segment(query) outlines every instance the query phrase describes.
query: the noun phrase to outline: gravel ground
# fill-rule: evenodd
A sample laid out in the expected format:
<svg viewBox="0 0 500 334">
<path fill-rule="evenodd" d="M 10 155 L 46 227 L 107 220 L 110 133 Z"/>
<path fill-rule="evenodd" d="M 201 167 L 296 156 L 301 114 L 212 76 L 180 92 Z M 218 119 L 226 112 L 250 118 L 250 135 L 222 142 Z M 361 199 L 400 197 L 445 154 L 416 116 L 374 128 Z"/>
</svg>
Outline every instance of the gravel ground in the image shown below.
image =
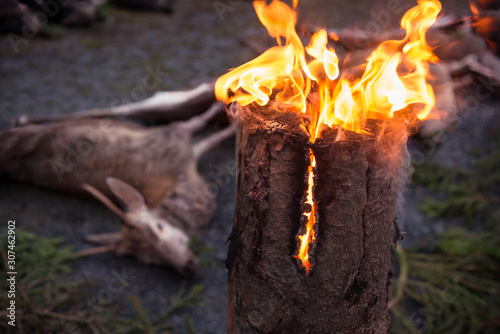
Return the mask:
<svg viewBox="0 0 500 334">
<path fill-rule="evenodd" d="M 211 81 L 227 70 L 254 57 L 251 51 L 238 44 L 237 37 L 241 35 L 266 45 L 272 43 L 256 18 L 251 3 L 244 1 L 177 1 L 175 14 L 169 16 L 160 13 L 134 12 L 112 9 L 106 21 L 84 30 L 69 30 L 59 39 L 30 39 L 15 52 L 6 36 L 0 36 L 0 129 L 8 128 L 12 118 L 24 115 L 47 115 L 73 112 L 84 109 L 107 106 L 143 98 L 132 93 L 151 69 L 159 69 L 158 87 L 146 93 L 151 96 L 156 90 L 168 90 L 192 87 L 198 83 Z M 75 261 L 73 277 L 86 277 L 101 283 L 104 290 L 113 276 L 113 270 L 130 275 L 129 291 L 138 296 L 153 316 L 167 307 L 170 296 L 182 288 L 201 283 L 205 286 L 202 298 L 206 306 L 193 308 L 189 311 L 198 333 L 224 333 L 226 318 L 226 270 L 224 264 L 227 250 L 225 242 L 230 232 L 233 216 L 235 183 L 233 179 L 234 147 L 232 140 L 227 140 L 199 162 L 202 174 L 219 189 L 217 200 L 219 206 L 211 225 L 206 231 L 204 242 L 214 250 L 209 256 L 217 265 L 216 269 L 203 267 L 198 277 L 187 281 L 170 269 L 145 266 L 130 258 L 119 258 L 112 254 L 97 255 Z M 83 241 L 83 235 L 119 229 L 119 220 L 98 202 L 76 198 L 26 185 L 2 180 L 0 185 L 0 224 L 14 218 L 20 228 L 45 236 L 61 236 L 78 251 L 88 247 Z M 498 102 L 480 100 L 477 109 L 479 117 L 468 117 L 438 146 L 433 154 L 424 153 L 420 143 L 409 142 L 415 159 L 467 166 L 471 161 L 464 152 L 469 148 L 484 145 L 482 134 L 498 123 Z M 384 10 L 385 1 L 305 1 L 301 3 L 303 14 L 300 20 L 330 27 L 359 26 L 375 17 L 370 12 Z M 448 223 L 444 221 L 429 222 L 418 210 L 419 203 L 429 195 L 424 189 L 409 187 L 401 221 L 407 232 L 406 244 L 428 239 Z M 183 334 L 183 320 L 181 312 L 172 318 L 172 322 Z M 402 9 L 414 5 L 414 1 L 401 1 Z M 395 23 L 401 17 L 395 14 L 390 20 Z M 460 9 L 468 6 L 460 1 Z M 222 2 L 223 7 L 215 7 Z"/>
</svg>

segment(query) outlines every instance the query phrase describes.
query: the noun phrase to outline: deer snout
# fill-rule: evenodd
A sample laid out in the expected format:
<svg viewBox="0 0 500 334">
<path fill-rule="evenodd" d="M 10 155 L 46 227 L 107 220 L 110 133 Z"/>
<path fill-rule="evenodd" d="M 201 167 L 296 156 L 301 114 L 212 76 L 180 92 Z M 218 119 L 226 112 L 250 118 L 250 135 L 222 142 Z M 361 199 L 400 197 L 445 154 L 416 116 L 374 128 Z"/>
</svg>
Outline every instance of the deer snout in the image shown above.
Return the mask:
<svg viewBox="0 0 500 334">
<path fill-rule="evenodd" d="M 166 265 L 169 265 L 173 267 L 182 275 L 188 277 L 192 277 L 196 275 L 198 271 L 198 262 L 196 257 L 190 247 L 190 239 L 187 233 L 165 221 L 161 221 L 156 223 L 153 229 L 153 233 L 157 236 L 157 247 L 155 247 Z"/>
<path fill-rule="evenodd" d="M 190 278 L 196 276 L 198 272 L 198 262 L 196 258 L 193 253 L 193 258 L 187 261 L 187 262 L 184 266 L 180 268 L 176 268 L 179 273 L 184 276 Z"/>
</svg>

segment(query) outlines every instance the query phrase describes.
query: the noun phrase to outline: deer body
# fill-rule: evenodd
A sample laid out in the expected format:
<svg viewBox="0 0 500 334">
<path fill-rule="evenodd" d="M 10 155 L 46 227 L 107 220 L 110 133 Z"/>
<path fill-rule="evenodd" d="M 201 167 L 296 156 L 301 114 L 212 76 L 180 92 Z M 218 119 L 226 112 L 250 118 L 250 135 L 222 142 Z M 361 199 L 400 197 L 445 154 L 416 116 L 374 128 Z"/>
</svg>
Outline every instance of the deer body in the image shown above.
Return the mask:
<svg viewBox="0 0 500 334">
<path fill-rule="evenodd" d="M 0 132 L 0 176 L 31 183 L 39 186 L 81 195 L 89 195 L 80 185 L 86 182 L 110 197 L 111 193 L 105 182 L 106 176 L 113 176 L 129 184 L 142 193 L 148 205 L 157 206 L 166 192 L 174 190 L 176 181 L 189 159 L 193 159 L 188 135 L 181 133 L 173 126 L 148 129 L 136 124 L 120 121 L 105 121 L 90 119 L 76 122 L 67 122 L 44 125 L 35 125 L 7 130 Z"/>
</svg>

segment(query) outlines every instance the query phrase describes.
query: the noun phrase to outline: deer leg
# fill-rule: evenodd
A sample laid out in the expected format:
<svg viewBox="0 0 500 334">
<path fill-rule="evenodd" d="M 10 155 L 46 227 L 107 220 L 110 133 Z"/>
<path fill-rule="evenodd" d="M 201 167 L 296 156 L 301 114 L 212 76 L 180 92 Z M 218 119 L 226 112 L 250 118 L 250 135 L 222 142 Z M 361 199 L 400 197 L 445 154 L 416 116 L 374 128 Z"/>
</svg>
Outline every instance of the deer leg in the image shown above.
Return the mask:
<svg viewBox="0 0 500 334">
<path fill-rule="evenodd" d="M 215 102 L 207 111 L 200 115 L 192 117 L 189 120 L 177 123 L 176 126 L 190 134 L 192 134 L 200 130 L 205 127 L 209 120 L 222 111 L 222 102 Z"/>
<path fill-rule="evenodd" d="M 88 118 L 105 118 L 126 119 L 140 122 L 146 124 L 161 124 L 176 120 L 186 120 L 193 116 L 197 115 L 205 110 L 215 101 L 214 86 L 213 84 L 204 83 L 193 89 L 188 91 L 158 92 L 153 96 L 142 101 L 98 109 L 92 109 L 69 114 L 37 117 L 38 116 L 31 117 L 25 115 L 13 120 L 14 126 L 24 126 L 28 124 L 34 124 L 58 122 Z"/>
<path fill-rule="evenodd" d="M 120 232 L 110 232 L 112 233 L 108 233 L 94 234 L 85 236 L 85 241 L 91 243 L 102 246 L 113 246 L 117 244 L 119 242 L 120 238 Z"/>
<path fill-rule="evenodd" d="M 117 246 L 113 244 L 111 245 L 107 245 L 95 247 L 88 249 L 83 250 L 78 252 L 77 254 L 81 257 L 89 256 L 91 255 L 100 254 L 108 252 L 115 251 L 116 247 Z"/>
<path fill-rule="evenodd" d="M 222 130 L 218 132 L 214 133 L 207 137 L 194 144 L 193 145 L 193 152 L 195 159 L 199 159 L 201 156 L 212 149 L 225 139 L 230 137 L 235 134 L 236 128 L 236 123 L 232 122 L 229 126 Z"/>
<path fill-rule="evenodd" d="M 117 245 L 121 238 L 120 232 L 114 232 L 110 233 L 107 233 L 88 235 L 83 239 L 87 242 L 98 245 L 99 246 L 79 251 L 78 256 L 83 257 L 98 254 L 114 251 L 116 251 Z"/>
</svg>

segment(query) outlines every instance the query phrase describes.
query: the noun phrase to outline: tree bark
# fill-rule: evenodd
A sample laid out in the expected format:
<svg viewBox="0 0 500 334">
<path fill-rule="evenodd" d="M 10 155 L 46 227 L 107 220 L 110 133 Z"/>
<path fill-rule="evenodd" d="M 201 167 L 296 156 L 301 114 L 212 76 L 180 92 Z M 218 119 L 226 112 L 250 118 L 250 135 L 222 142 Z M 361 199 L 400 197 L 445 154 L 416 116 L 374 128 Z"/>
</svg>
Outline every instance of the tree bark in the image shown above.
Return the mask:
<svg viewBox="0 0 500 334">
<path fill-rule="evenodd" d="M 388 293 L 392 273 L 391 246 L 397 194 L 402 172 L 406 128 L 402 119 L 370 123 L 371 135 L 361 135 L 335 128 L 324 128 L 321 137 L 313 144 L 301 123 L 307 121 L 304 116 L 288 113 L 279 113 L 269 109 L 232 106 L 238 123 L 237 140 L 237 155 L 238 169 L 235 219 L 230 241 L 228 261 L 229 274 L 228 291 L 228 333 L 387 333 L 389 329 Z M 309 149 L 313 151 L 316 158 L 314 200 L 318 207 L 315 228 L 317 241 L 310 245 L 309 256 L 312 268 L 308 275 L 294 255 L 297 251 L 298 238 L 305 226 L 304 205 L 308 185 Z"/>
</svg>

